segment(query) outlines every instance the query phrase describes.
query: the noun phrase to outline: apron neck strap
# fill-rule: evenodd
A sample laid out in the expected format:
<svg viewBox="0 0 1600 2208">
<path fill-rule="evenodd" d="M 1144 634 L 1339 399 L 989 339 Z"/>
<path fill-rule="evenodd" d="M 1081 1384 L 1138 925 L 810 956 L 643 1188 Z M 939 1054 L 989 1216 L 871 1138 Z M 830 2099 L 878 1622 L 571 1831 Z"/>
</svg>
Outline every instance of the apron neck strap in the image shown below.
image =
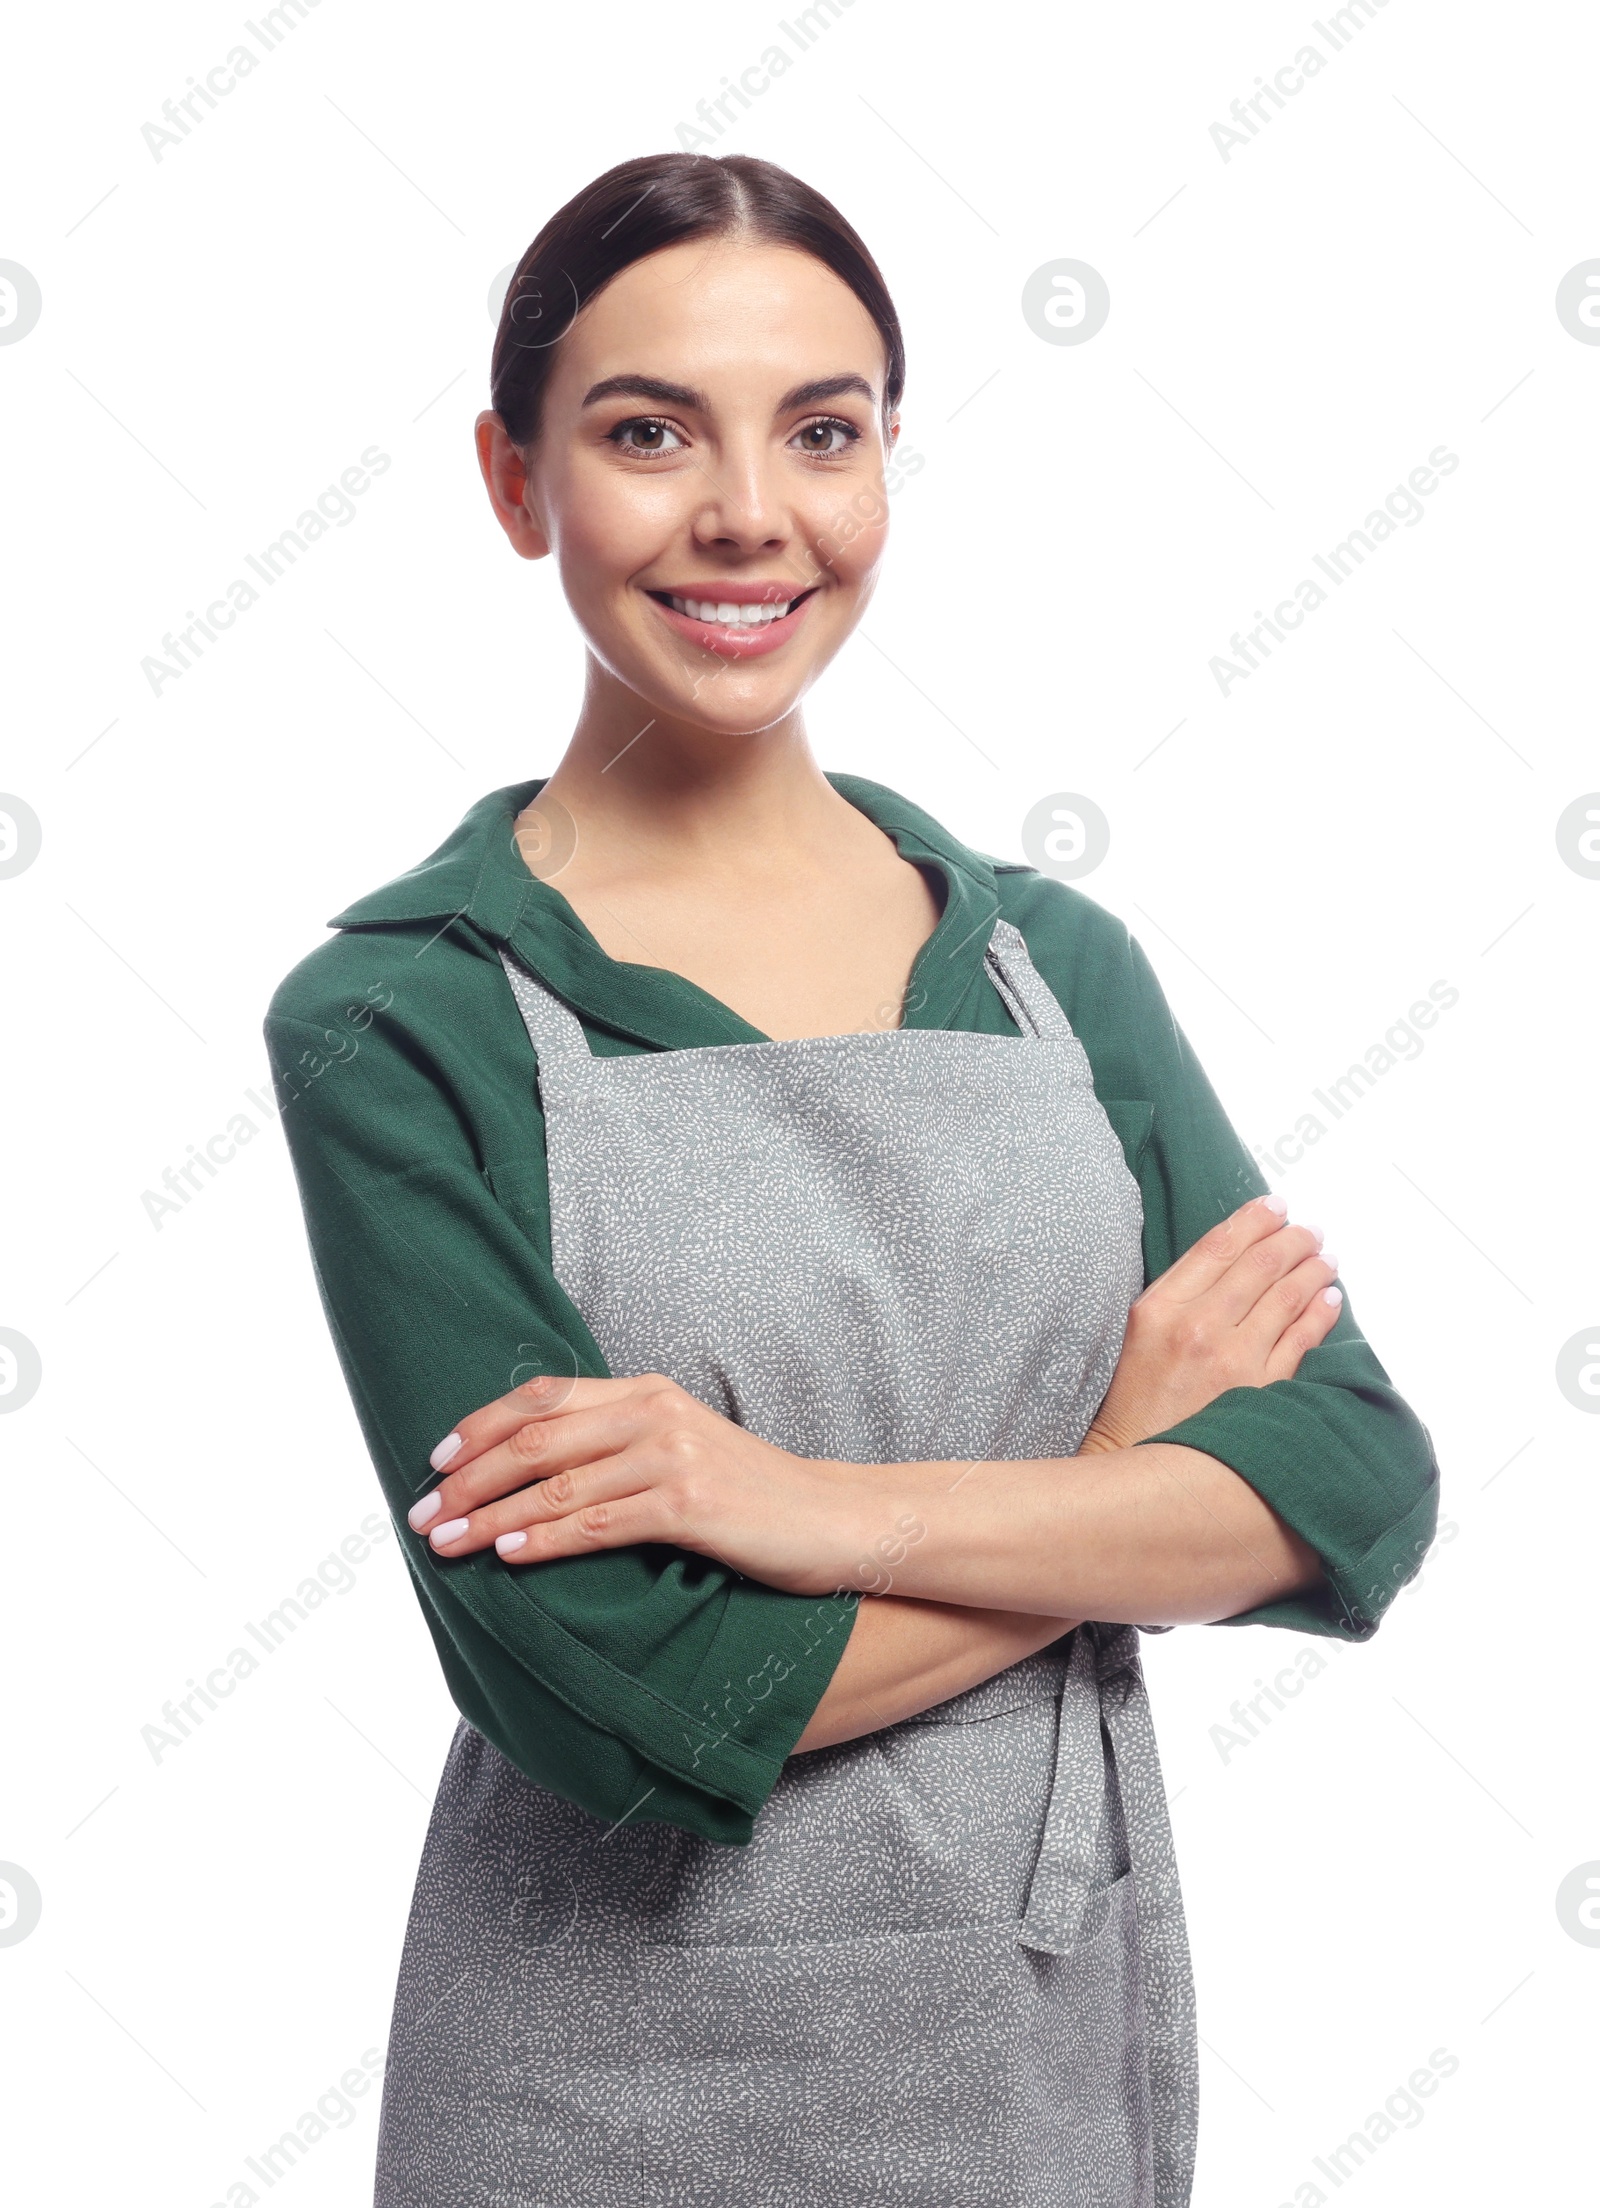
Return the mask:
<svg viewBox="0 0 1600 2208">
<path fill-rule="evenodd" d="M 576 1064 L 593 1058 L 579 1017 L 541 980 L 502 947 L 499 955 L 525 1026 L 542 1068 L 558 1063 Z"/>
<path fill-rule="evenodd" d="M 1013 924 L 1001 918 L 996 923 L 984 955 L 991 981 L 1023 1034 L 1050 1039 L 1072 1038 L 1072 1027 L 1053 993 L 1033 965 L 1023 935 Z"/>
</svg>

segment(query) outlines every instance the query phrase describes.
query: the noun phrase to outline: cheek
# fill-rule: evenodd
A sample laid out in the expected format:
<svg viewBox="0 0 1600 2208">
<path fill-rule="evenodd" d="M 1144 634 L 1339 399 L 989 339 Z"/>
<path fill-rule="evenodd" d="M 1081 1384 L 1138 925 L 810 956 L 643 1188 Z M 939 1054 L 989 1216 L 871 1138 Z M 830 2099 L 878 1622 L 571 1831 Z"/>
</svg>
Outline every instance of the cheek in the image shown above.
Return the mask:
<svg viewBox="0 0 1600 2208">
<path fill-rule="evenodd" d="M 671 542 L 680 525 L 679 504 L 669 481 L 636 481 L 609 467 L 573 470 L 551 487 L 547 506 L 565 592 L 575 606 L 598 607 L 629 584 L 631 577 L 660 557 L 663 546 Z"/>
<path fill-rule="evenodd" d="M 885 553 L 888 539 L 888 505 L 882 489 L 857 481 L 853 486 L 830 486 L 833 496 L 817 502 L 809 516 L 811 546 L 815 559 L 831 573 L 836 584 L 847 590 L 863 588 L 874 580 Z"/>
<path fill-rule="evenodd" d="M 571 450 L 552 457 L 537 489 L 564 570 L 571 566 L 575 584 L 586 573 L 602 583 L 639 573 L 680 526 L 686 488 L 678 488 L 678 479 L 619 464 L 588 450 Z"/>
</svg>

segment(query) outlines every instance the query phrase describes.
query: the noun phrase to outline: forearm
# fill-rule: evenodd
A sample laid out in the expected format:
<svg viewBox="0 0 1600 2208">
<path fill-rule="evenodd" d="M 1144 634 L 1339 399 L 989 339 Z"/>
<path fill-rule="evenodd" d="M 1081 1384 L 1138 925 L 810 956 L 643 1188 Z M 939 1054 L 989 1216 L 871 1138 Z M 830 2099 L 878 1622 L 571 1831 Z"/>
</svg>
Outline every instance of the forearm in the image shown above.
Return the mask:
<svg viewBox="0 0 1600 2208">
<path fill-rule="evenodd" d="M 921 1602 L 1115 1623 L 1174 1624 L 1214 1622 L 1314 1585 L 1321 1574 L 1321 1561 L 1242 1478 L 1217 1459 L 1178 1444 L 1153 1443 L 1062 1460 L 908 1465 L 882 1468 L 879 1475 L 898 1509 L 914 1513 L 925 1530 L 895 1563 L 896 1591 Z"/>
<path fill-rule="evenodd" d="M 1011 1608 L 987 1610 L 892 1596 L 864 1598 L 833 1677 L 794 1752 L 803 1753 L 875 1732 L 952 1698 L 1062 1637 L 1078 1620 L 1057 1615 L 1035 1616 Z"/>
</svg>

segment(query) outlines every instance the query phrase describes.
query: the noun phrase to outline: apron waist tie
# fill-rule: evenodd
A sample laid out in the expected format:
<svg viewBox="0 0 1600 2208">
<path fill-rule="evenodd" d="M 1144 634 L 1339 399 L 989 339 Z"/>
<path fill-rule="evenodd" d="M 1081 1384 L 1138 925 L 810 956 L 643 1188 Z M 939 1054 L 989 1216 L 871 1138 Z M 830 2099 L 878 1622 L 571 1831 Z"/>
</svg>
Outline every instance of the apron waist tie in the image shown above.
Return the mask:
<svg viewBox="0 0 1600 2208">
<path fill-rule="evenodd" d="M 1135 1627 L 1087 1622 L 1076 1629 L 1061 1696 L 1056 1760 L 1042 1838 L 1018 1939 L 1024 1947 L 1063 1957 L 1105 1928 L 1111 1897 L 1100 1846 L 1102 1821 L 1111 1811 L 1107 1796 L 1107 1760 L 1117 1769 L 1138 1927 L 1156 2156 L 1153 2178 L 1155 2208 L 1184 2208 L 1195 2149 L 1197 2087 L 1193 1982 L 1179 1877 Z"/>
<path fill-rule="evenodd" d="M 1087 1622 L 1076 1628 L 1060 1695 L 1055 1763 L 1042 1834 L 1019 1936 L 1021 1946 L 1064 1956 L 1082 1939 L 1092 1937 L 1103 1926 L 1109 1905 L 1103 1879 L 1097 1872 L 1099 1834 L 1107 1812 L 1105 1755 L 1102 1742 L 1099 1628 Z"/>
</svg>

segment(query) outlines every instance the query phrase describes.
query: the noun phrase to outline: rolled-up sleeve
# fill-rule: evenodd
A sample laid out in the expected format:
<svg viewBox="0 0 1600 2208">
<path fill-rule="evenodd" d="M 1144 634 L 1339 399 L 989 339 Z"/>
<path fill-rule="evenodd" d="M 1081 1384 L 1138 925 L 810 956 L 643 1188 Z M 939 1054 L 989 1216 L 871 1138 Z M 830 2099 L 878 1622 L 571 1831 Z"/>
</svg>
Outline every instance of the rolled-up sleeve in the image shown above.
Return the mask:
<svg viewBox="0 0 1600 2208">
<path fill-rule="evenodd" d="M 1204 1451 L 1234 1469 L 1319 1556 L 1325 1573 L 1321 1585 L 1219 1622 L 1234 1625 L 1262 1623 L 1359 1640 L 1370 1637 L 1398 1590 L 1417 1573 L 1434 1534 L 1438 1512 L 1438 1467 L 1428 1431 L 1397 1391 L 1359 1328 L 1347 1293 L 1335 1325 L 1323 1342 L 1304 1355 L 1293 1379 L 1228 1390 L 1203 1409 L 1146 1440 L 1179 1443 Z M 1170 1009 L 1143 948 L 1129 937 L 1130 963 L 1147 1050 L 1148 1090 L 1155 1109 L 1139 1175 L 1145 1206 L 1146 1278 L 1153 1279 L 1223 1217 L 1269 1186 L 1238 1136 Z"/>
<path fill-rule="evenodd" d="M 1324 1568 L 1320 1583 L 1218 1622 L 1229 1625 L 1266 1624 L 1355 1640 L 1370 1638 L 1395 1595 L 1419 1570 L 1438 1522 L 1439 1471 L 1431 1438 L 1363 1336 L 1347 1296 L 1325 1341 L 1304 1355 L 1293 1379 L 1227 1390 L 1201 1410 L 1144 1441 L 1178 1443 L 1203 1451 L 1235 1470 L 1316 1553 Z M 1089 1055 L 1096 1086 L 1139 1182 L 1144 1209 L 1144 1269 L 1148 1285 L 1211 1228 L 1269 1185 L 1235 1129 L 1170 1008 L 1148 956 L 1119 920 L 1073 891 L 1035 878 L 1010 888 L 1018 919 Z"/>
<path fill-rule="evenodd" d="M 428 1454 L 458 1419 L 537 1372 L 606 1376 L 606 1363 L 540 1250 L 548 1197 L 531 1057 L 518 1027 L 526 1138 L 522 1155 L 486 1159 L 456 1071 L 471 1024 L 470 998 L 453 1031 L 410 1013 L 404 986 L 355 1033 L 343 992 L 328 989 L 325 1017 L 300 970 L 275 999 L 264 1030 L 324 1310 L 365 1438 L 397 1525 L 413 1582 L 458 1709 L 527 1775 L 605 1819 L 657 1819 L 721 1842 L 742 1843 L 824 1692 L 854 1622 L 853 1600 L 792 1597 L 676 1548 L 637 1547 L 512 1570 L 493 1553 L 443 1560 L 405 1524 L 406 1510 L 435 1483 Z M 385 966 L 383 939 L 367 937 L 362 972 Z M 401 975 L 415 948 L 402 939 L 393 966 Z M 472 960 L 459 964 L 470 990 Z"/>
</svg>

